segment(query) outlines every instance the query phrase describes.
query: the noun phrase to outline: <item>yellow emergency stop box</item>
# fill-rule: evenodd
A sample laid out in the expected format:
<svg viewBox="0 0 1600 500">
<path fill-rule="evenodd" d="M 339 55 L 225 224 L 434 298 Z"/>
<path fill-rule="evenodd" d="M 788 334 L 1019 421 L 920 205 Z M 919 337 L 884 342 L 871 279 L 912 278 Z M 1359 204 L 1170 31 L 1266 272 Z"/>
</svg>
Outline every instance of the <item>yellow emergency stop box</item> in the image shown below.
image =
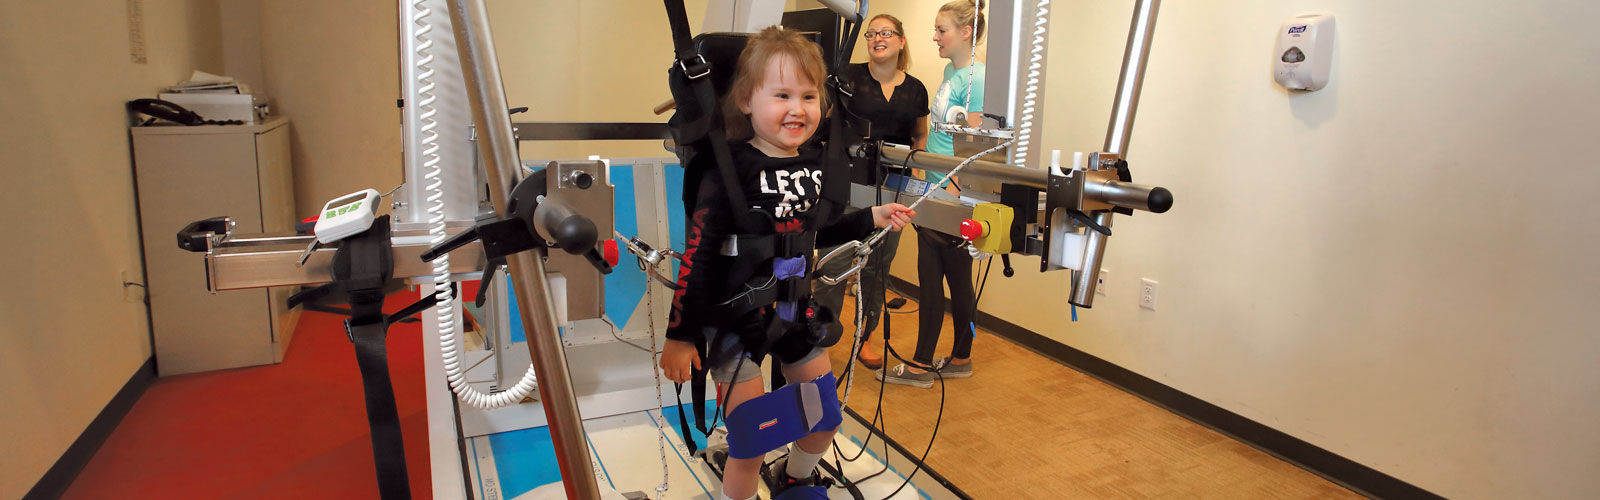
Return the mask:
<svg viewBox="0 0 1600 500">
<path fill-rule="evenodd" d="M 972 219 L 980 224 L 984 228 L 983 235 L 972 241 L 972 245 L 980 251 L 996 254 L 1007 254 L 1012 252 L 1010 235 L 1010 231 L 1014 215 L 1011 207 L 998 203 L 982 203 L 976 205 L 973 210 Z"/>
</svg>

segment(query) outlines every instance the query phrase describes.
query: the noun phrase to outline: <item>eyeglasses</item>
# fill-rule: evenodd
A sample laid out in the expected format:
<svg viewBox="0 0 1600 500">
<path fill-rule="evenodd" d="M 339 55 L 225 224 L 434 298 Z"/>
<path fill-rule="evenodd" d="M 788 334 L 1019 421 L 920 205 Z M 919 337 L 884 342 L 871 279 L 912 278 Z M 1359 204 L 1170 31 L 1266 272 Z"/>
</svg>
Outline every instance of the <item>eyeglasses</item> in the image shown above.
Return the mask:
<svg viewBox="0 0 1600 500">
<path fill-rule="evenodd" d="M 894 36 L 899 36 L 898 32 L 890 30 L 882 30 L 884 31 L 874 32 L 869 31 L 864 33 L 863 36 L 866 40 L 870 41 L 876 38 L 888 38 Z"/>
</svg>

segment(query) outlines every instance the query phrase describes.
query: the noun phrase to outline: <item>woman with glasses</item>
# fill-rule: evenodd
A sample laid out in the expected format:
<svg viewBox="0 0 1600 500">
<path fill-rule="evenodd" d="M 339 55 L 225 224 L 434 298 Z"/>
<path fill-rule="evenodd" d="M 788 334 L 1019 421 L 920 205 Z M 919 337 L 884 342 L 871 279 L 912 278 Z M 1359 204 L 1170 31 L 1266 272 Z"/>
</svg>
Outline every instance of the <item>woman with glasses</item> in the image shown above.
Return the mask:
<svg viewBox="0 0 1600 500">
<path fill-rule="evenodd" d="M 923 149 L 928 133 L 928 122 L 922 118 L 929 113 L 929 99 L 925 86 L 916 78 L 906 73 L 910 58 L 901 21 L 892 15 L 880 14 L 871 19 L 864 34 L 869 62 L 849 65 L 841 73 L 851 85 L 855 94 L 850 111 L 871 123 L 867 134 L 871 139 Z M 885 298 L 884 282 L 899 243 L 900 233 L 890 231 L 881 246 L 870 255 L 868 263 L 860 273 L 863 297 L 858 298 L 858 307 L 863 307 L 865 344 L 856 358 L 870 369 L 882 368 L 882 349 L 874 346 L 871 337 L 879 322 Z M 848 283 L 830 286 L 816 279 L 812 295 L 822 304 L 834 311 L 841 311 Z M 850 259 L 835 259 L 822 268 L 824 275 L 836 275 L 850 268 Z M 833 249 L 821 249 L 823 255 Z"/>
<path fill-rule="evenodd" d="M 963 378 L 972 376 L 971 352 L 976 305 L 972 279 L 972 257 L 964 247 L 962 239 L 918 226 L 919 327 L 918 343 L 911 361 L 914 365 L 938 368 L 940 375 L 904 363 L 878 373 L 879 379 L 891 383 L 930 389 L 936 378 Z M 985 67 L 974 59 L 975 45 L 982 40 L 985 24 L 984 16 L 975 0 L 956 0 L 943 5 L 936 16 L 934 40 L 942 58 L 951 60 L 943 70 L 944 79 L 933 99 L 930 120 L 937 124 L 947 123 L 967 127 L 981 126 L 984 97 Z M 934 359 L 933 355 L 942 331 L 946 304 L 943 284 L 948 284 L 950 295 L 949 305 L 953 319 L 955 336 L 950 357 Z M 955 155 L 952 135 L 936 128 L 927 142 L 928 152 L 945 155 Z M 931 185 L 943 180 L 945 175 L 933 172 L 921 172 Z M 960 195 L 953 177 L 945 188 L 951 194 Z"/>
</svg>

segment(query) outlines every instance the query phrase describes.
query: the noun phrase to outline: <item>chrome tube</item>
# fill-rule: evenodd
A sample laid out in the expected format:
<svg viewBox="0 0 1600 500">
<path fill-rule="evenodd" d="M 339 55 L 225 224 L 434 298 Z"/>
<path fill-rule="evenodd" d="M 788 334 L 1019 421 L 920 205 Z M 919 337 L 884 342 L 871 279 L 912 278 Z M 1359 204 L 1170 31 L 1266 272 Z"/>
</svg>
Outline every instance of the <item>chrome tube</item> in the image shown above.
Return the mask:
<svg viewBox="0 0 1600 500">
<path fill-rule="evenodd" d="M 962 170 L 963 175 L 975 175 L 986 179 L 1027 186 L 1043 190 L 1048 188 L 1048 173 L 1041 169 L 1030 169 L 1007 164 L 983 160 L 977 160 Z M 967 158 L 918 151 L 914 153 L 910 150 L 892 147 L 882 147 L 879 151 L 881 161 L 890 165 L 948 173 Z"/>
<path fill-rule="evenodd" d="M 1104 147 L 1105 152 L 1114 153 L 1125 159 L 1143 81 L 1160 0 L 1137 0 L 1135 5 L 1122 65 L 1120 71 L 1113 108 Z M 1088 237 L 1084 257 L 1084 268 L 1076 274 L 1070 302 L 1075 305 L 1087 308 L 1092 307 L 1101 264 L 1103 260 L 1107 236 L 1097 231 L 1086 231 Z M 1096 223 L 1109 228 L 1112 224 L 1112 212 L 1107 211 L 1096 215 Z"/>
<path fill-rule="evenodd" d="M 1092 179 L 1084 185 L 1084 197 L 1086 202 L 1098 202 L 1113 206 L 1162 214 L 1171 208 L 1173 200 L 1170 191 L 1164 188 L 1110 180 L 1098 183 Z"/>
<path fill-rule="evenodd" d="M 1125 159 L 1138 103 L 1160 0 L 1138 0 L 1135 6 L 1116 91 L 1113 110 L 1103 151 L 1116 154 Z"/>
<path fill-rule="evenodd" d="M 552 297 L 545 276 L 543 261 L 533 252 L 522 252 L 508 256 L 509 276 L 513 277 L 520 317 L 528 338 L 528 345 L 567 498 L 599 500 L 600 493 L 588 449 L 563 347 L 558 334 Z M 469 97 L 474 124 L 479 134 L 478 146 L 490 181 L 490 195 L 496 211 L 504 216 L 511 190 L 517 180 L 520 164 L 493 43 L 484 0 L 449 0 L 448 5 Z"/>
</svg>

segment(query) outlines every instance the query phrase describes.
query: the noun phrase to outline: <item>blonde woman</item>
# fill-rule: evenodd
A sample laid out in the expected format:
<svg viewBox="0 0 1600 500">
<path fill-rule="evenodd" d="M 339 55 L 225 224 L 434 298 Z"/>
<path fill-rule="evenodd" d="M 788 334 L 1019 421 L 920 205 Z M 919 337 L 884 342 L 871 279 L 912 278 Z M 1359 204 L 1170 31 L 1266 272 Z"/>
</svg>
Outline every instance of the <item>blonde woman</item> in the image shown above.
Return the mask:
<svg viewBox="0 0 1600 500">
<path fill-rule="evenodd" d="M 918 226 L 919 333 L 917 346 L 912 359 L 914 365 L 938 367 L 944 379 L 970 377 L 972 373 L 971 352 L 976 305 L 971 274 L 972 258 L 962 246 L 962 239 Z M 985 67 L 973 59 L 973 46 L 981 40 L 985 26 L 984 17 L 974 0 L 956 0 L 943 5 L 936 16 L 933 41 L 938 45 L 940 57 L 950 60 L 943 71 L 944 79 L 933 99 L 929 120 L 935 124 L 952 123 L 973 127 L 981 125 L 984 91 Z M 904 364 L 877 373 L 886 382 L 929 389 L 938 375 Z M 954 324 L 954 344 L 949 358 L 932 359 L 942 329 L 946 303 L 943 283 L 950 288 L 950 308 Z M 927 151 L 938 154 L 954 155 L 953 137 L 934 128 L 927 141 Z M 944 174 L 924 171 L 924 177 L 932 184 L 944 179 Z M 952 178 L 946 189 L 954 194 L 959 192 Z"/>
</svg>

